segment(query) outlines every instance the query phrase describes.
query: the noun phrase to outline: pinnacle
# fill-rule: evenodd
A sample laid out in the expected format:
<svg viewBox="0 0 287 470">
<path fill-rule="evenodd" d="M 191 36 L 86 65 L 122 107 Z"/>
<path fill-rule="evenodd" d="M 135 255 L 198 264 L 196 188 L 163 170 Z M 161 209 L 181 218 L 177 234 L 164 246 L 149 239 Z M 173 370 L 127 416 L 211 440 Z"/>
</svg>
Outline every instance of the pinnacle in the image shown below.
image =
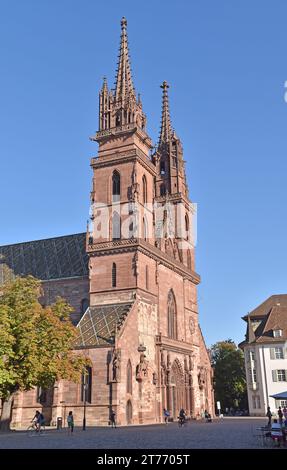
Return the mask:
<svg viewBox="0 0 287 470">
<path fill-rule="evenodd" d="M 131 95 L 135 96 L 134 86 L 133 85 L 131 73 L 131 69 L 129 57 L 128 43 L 126 27 L 127 27 L 127 21 L 124 16 L 121 21 L 121 39 L 120 46 L 118 63 L 116 77 L 116 90 L 115 92 L 116 100 L 124 100 L 127 95 Z"/>
<path fill-rule="evenodd" d="M 162 85 L 160 86 L 163 90 L 162 103 L 162 108 L 161 127 L 159 141 L 159 146 L 165 143 L 169 142 L 172 136 L 172 131 L 169 107 L 168 90 L 169 86 L 167 82 L 163 81 Z"/>
</svg>

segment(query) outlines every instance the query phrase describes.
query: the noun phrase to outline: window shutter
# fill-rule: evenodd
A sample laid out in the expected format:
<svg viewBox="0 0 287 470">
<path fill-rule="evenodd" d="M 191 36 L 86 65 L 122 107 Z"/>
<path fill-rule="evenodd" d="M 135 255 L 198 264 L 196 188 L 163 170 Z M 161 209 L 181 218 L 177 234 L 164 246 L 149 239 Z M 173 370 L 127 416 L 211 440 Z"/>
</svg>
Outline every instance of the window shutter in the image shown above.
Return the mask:
<svg viewBox="0 0 287 470">
<path fill-rule="evenodd" d="M 285 381 L 287 381 L 287 370 L 285 370 Z"/>
<path fill-rule="evenodd" d="M 277 382 L 277 370 L 272 370 L 272 376 L 273 382 Z"/>
<path fill-rule="evenodd" d="M 275 359 L 275 349 L 274 348 L 270 348 L 270 359 Z"/>
</svg>

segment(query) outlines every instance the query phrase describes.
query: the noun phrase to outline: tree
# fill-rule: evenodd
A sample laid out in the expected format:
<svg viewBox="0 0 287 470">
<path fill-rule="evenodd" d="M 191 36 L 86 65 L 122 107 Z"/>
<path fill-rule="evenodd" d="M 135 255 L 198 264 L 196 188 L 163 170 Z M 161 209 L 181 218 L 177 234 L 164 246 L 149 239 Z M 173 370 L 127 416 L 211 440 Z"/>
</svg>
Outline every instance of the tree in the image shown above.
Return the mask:
<svg viewBox="0 0 287 470">
<path fill-rule="evenodd" d="M 44 307 L 39 303 L 41 292 L 41 282 L 31 276 L 24 278 L 17 278 L 4 285 L 0 294 L 0 396 L 2 403 L 2 411 L 0 421 L 0 431 L 6 431 L 10 429 L 12 406 L 14 397 L 17 392 L 30 390 L 37 386 L 44 388 L 52 387 L 57 380 L 64 379 L 79 382 L 84 368 L 88 363 L 88 359 L 82 355 L 72 351 L 73 345 L 78 333 L 70 320 L 71 307 L 62 299 L 58 297 L 54 304 Z"/>
<path fill-rule="evenodd" d="M 218 342 L 211 347 L 211 355 L 212 365 L 214 369 L 214 382 L 215 400 L 220 402 L 223 410 L 227 407 L 246 409 L 248 408 L 247 401 L 247 392 L 245 370 L 244 357 L 243 353 L 230 338 L 229 340 Z"/>
</svg>

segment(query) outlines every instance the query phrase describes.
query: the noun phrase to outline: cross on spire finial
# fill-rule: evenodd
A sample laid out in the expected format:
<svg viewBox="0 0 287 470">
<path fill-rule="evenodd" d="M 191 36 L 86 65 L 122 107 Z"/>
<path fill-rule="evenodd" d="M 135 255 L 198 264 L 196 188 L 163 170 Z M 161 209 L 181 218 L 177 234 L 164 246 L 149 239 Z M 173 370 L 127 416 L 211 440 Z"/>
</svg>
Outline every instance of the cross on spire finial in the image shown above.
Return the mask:
<svg viewBox="0 0 287 470">
<path fill-rule="evenodd" d="M 165 80 L 160 87 L 163 89 L 162 104 L 162 108 L 161 127 L 159 141 L 159 146 L 170 141 L 172 134 L 171 122 L 170 117 L 169 107 L 168 90 L 169 86 L 167 82 Z"/>
<path fill-rule="evenodd" d="M 126 29 L 127 25 L 127 21 L 125 17 L 122 17 L 121 21 L 121 25 L 122 29 Z"/>
</svg>

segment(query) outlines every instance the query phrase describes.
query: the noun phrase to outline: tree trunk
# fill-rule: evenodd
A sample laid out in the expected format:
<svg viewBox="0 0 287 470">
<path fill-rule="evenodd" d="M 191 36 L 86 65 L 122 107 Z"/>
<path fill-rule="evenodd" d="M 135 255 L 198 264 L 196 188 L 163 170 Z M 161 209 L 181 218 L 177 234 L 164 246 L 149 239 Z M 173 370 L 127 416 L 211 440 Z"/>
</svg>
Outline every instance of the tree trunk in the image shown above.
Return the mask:
<svg viewBox="0 0 287 470">
<path fill-rule="evenodd" d="M 10 426 L 12 415 L 13 394 L 6 399 L 2 399 L 2 411 L 0 421 L 0 432 L 6 432 L 10 431 Z"/>
</svg>

